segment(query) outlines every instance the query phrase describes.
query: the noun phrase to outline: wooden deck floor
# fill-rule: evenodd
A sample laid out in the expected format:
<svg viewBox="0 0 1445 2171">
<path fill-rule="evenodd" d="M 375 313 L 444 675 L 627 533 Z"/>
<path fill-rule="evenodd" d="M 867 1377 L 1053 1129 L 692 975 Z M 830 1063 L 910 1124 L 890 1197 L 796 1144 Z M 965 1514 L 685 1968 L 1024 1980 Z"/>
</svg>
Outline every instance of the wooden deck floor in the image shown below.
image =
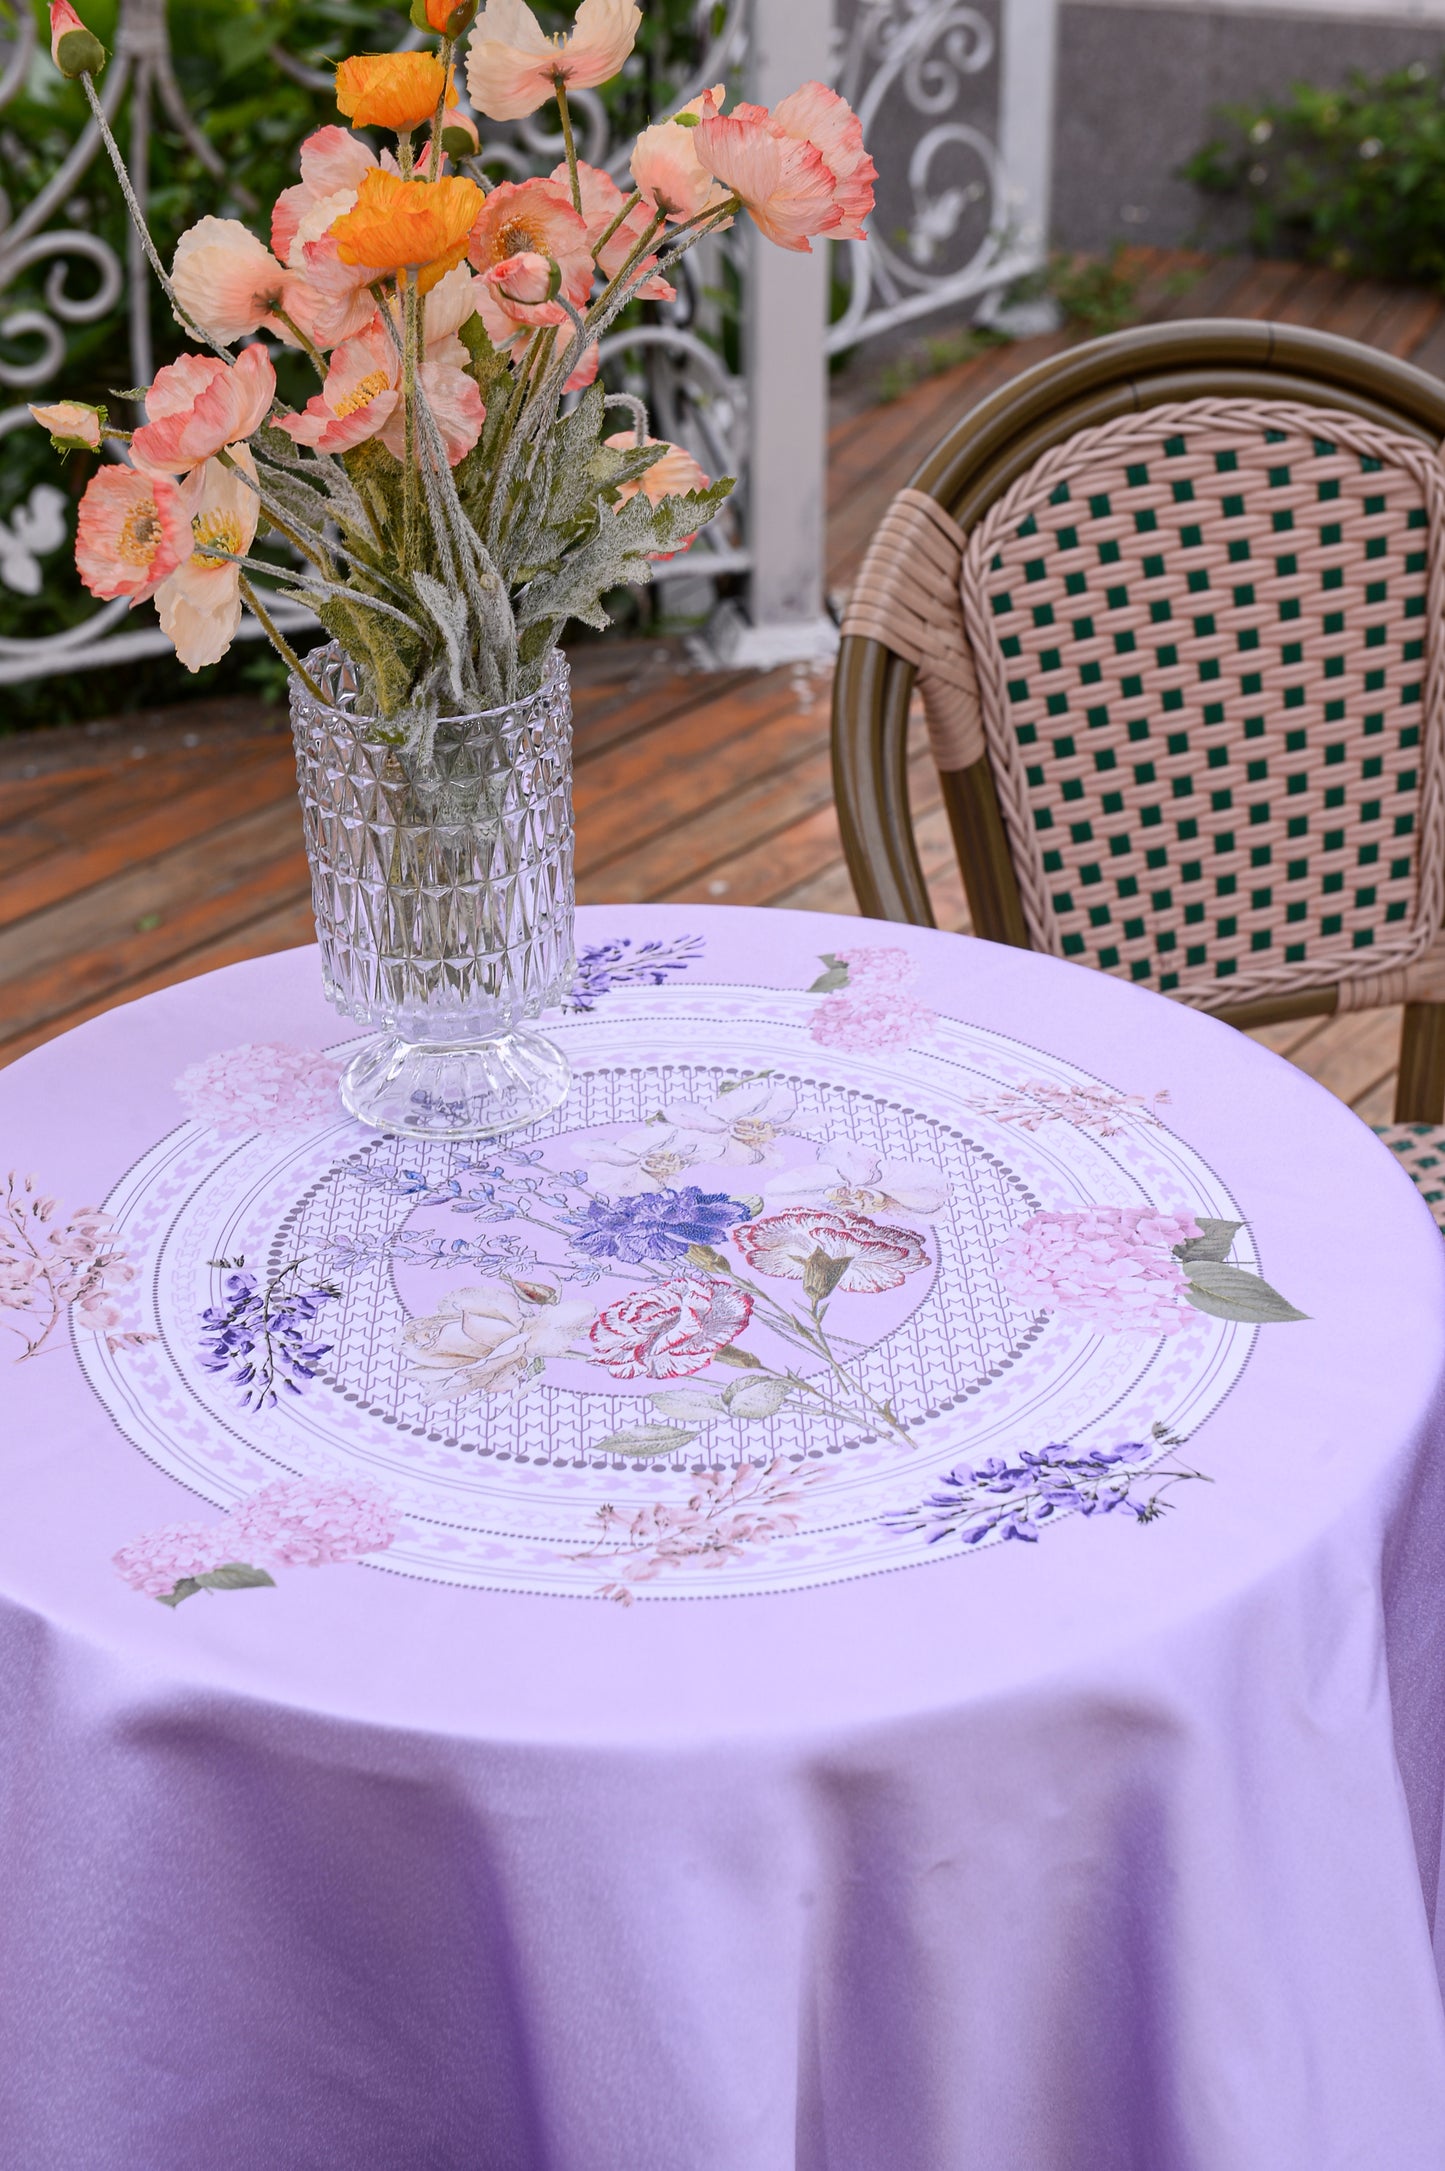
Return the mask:
<svg viewBox="0 0 1445 2171">
<path fill-rule="evenodd" d="M 195 705 L 0 742 L 0 1063 L 117 1002 L 216 966 L 313 939 L 289 739 L 282 715 L 240 700 Z M 829 680 L 813 670 L 697 673 L 671 643 L 618 643 L 579 649 L 575 667 L 579 894 L 584 901 L 679 899 L 855 911 L 832 809 L 828 751 Z M 1445 377 L 1445 304 L 1432 297 L 1295 266 L 1138 252 L 1141 313 L 1149 317 L 1242 316 L 1308 323 L 1363 339 Z M 883 507 L 955 418 L 996 386 L 1064 343 L 1061 334 L 991 349 L 882 406 L 844 389 L 830 440 L 829 587 L 844 595 Z M 1399 1014 L 1379 1012 L 1264 1031 L 1261 1036 L 1377 1122 L 1389 1116 Z M 920 744 L 911 772 L 919 840 L 940 926 L 966 929 L 966 906 L 930 764 Z"/>
</svg>

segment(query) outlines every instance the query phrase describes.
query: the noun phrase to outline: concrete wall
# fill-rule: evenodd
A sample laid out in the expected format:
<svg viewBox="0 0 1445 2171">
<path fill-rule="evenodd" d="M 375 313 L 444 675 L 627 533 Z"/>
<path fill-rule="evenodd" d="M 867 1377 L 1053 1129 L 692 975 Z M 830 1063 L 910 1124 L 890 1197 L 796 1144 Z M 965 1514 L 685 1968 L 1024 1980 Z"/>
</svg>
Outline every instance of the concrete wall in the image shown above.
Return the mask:
<svg viewBox="0 0 1445 2171">
<path fill-rule="evenodd" d="M 1212 133 L 1211 113 L 1215 107 L 1286 91 L 1293 81 L 1337 84 L 1355 67 L 1374 73 L 1420 60 L 1433 64 L 1445 48 L 1445 17 L 1408 21 L 1282 9 L 1267 13 L 1230 6 L 1134 4 L 1134 0 L 1065 0 L 1060 9 L 1052 233 L 1055 246 L 1102 251 L 1117 239 L 1163 244 L 1229 241 L 1232 233 L 1194 189 L 1173 177 L 1173 170 Z"/>
</svg>

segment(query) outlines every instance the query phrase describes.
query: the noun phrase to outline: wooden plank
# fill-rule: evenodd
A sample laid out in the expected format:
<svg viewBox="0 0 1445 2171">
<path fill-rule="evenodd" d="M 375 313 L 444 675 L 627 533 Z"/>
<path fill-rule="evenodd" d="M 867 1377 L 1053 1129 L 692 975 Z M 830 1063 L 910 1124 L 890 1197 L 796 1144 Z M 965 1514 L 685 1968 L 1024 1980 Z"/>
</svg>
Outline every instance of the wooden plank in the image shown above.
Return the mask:
<svg viewBox="0 0 1445 2171">
<path fill-rule="evenodd" d="M 577 776 L 575 795 L 580 864 L 590 868 L 635 846 L 695 812 L 700 799 L 720 803 L 748 782 L 783 765 L 816 742 L 820 728 L 815 717 L 797 712 L 785 673 L 777 673 L 763 696 L 739 709 L 735 697 L 675 721 L 661 746 L 628 742 L 613 759 Z"/>
<path fill-rule="evenodd" d="M 109 990 L 120 991 L 130 981 L 309 892 L 309 875 L 290 807 L 265 809 L 155 861 L 145 862 L 79 896 L 47 909 L 0 935 L 0 1031 L 7 1039 Z"/>
<path fill-rule="evenodd" d="M 1277 317 L 1293 292 L 1309 276 L 1304 266 L 1295 263 L 1259 260 L 1249 262 L 1244 278 L 1229 296 L 1228 316 L 1265 320 Z"/>
<path fill-rule="evenodd" d="M 1372 327 L 1370 343 L 1399 358 L 1413 360 L 1417 350 L 1440 323 L 1445 312 L 1439 296 L 1397 288 Z"/>
<path fill-rule="evenodd" d="M 677 884 L 696 884 L 720 869 L 735 851 L 740 838 L 759 844 L 832 800 L 831 757 L 826 739 L 819 745 L 816 731 L 797 759 L 727 795 L 724 805 L 708 804 L 691 817 L 677 820 L 648 842 L 616 852 L 603 863 L 589 859 L 586 870 L 590 896 L 607 892 L 614 901 L 643 901 L 668 895 Z"/>
<path fill-rule="evenodd" d="M 265 913 L 214 942 L 205 943 L 161 967 L 54 1016 L 0 1045 L 0 1068 L 58 1034 L 121 1004 L 228 965 L 315 942 L 315 925 L 308 896 Z M 344 1033 L 346 1027 L 338 1017 L 338 1033 Z"/>
<path fill-rule="evenodd" d="M 0 869 L 11 871 L 54 850 L 69 847 L 140 810 L 162 804 L 191 779 L 212 776 L 252 757 L 250 748 L 228 752 L 222 764 L 211 751 L 192 751 L 120 765 L 98 765 L 89 771 L 61 773 L 59 787 L 10 819 L 8 786 L 0 786 Z M 49 785 L 58 781 L 53 776 L 34 780 Z M 289 762 L 289 749 L 281 757 Z"/>
<path fill-rule="evenodd" d="M 1242 256 L 1225 256 L 1216 259 L 1180 293 L 1166 299 L 1151 313 L 1152 321 L 1182 321 L 1196 318 L 1233 316 L 1239 313 L 1233 305 L 1235 295 L 1243 285 L 1251 266 L 1251 260 Z"/>
<path fill-rule="evenodd" d="M 46 855 L 40 864 L 22 865 L 0 876 L 0 926 L 9 925 L 68 896 L 74 896 L 133 864 L 150 859 L 263 807 L 282 804 L 288 808 L 298 845 L 301 837 L 301 811 L 296 795 L 296 774 L 288 746 L 277 755 L 265 748 L 233 763 L 187 791 L 178 777 L 170 794 L 129 821 L 110 819 L 100 825 L 52 838 L 42 838 Z M 9 856 L 0 851 L 0 865 Z"/>
</svg>

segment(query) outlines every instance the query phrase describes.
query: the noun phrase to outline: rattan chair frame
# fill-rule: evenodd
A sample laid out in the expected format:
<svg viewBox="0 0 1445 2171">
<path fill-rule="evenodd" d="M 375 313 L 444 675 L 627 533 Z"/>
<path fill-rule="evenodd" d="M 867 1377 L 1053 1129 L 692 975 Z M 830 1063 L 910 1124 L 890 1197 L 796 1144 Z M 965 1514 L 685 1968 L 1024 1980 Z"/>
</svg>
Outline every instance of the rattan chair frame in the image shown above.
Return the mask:
<svg viewBox="0 0 1445 2171">
<path fill-rule="evenodd" d="M 1344 339 L 1306 328 L 1263 322 L 1200 320 L 1133 329 L 1069 349 L 1024 373 L 963 416 L 912 476 L 908 489 L 932 500 L 965 534 L 1046 451 L 1086 429 L 1160 405 L 1209 398 L 1285 401 L 1343 411 L 1437 449 L 1445 437 L 1445 384 L 1404 363 Z M 869 916 L 922 925 L 936 924 L 915 840 L 908 791 L 908 723 L 917 670 L 881 639 L 848 632 L 845 619 L 833 697 L 833 771 L 844 850 L 861 910 Z M 941 786 L 976 935 L 1015 946 L 1030 947 L 1019 886 L 990 762 L 986 755 L 965 767 L 940 770 Z M 1445 1002 L 1406 1002 L 1395 1111 L 1396 1121 L 1439 1123 L 1445 1115 Z M 1215 1013 L 1241 1027 L 1335 1012 L 1339 989 L 1316 987 L 1243 1003 Z"/>
</svg>

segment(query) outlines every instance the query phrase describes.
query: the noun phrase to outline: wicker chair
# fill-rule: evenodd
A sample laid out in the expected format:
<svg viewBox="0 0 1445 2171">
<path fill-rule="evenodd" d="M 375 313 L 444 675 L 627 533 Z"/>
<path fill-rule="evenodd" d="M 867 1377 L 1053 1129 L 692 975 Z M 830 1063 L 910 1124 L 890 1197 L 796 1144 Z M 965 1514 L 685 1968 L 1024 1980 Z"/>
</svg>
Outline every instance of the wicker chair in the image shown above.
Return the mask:
<svg viewBox="0 0 1445 2171">
<path fill-rule="evenodd" d="M 1243 1026 L 1404 1002 L 1396 1122 L 1382 1131 L 1445 1223 L 1445 473 L 1445 384 L 1369 349 L 1295 326 L 1207 321 L 1137 329 L 1077 347 L 1027 372 L 963 417 L 892 503 L 873 540 L 848 606 L 834 694 L 834 776 L 845 851 L 864 913 L 933 924 L 907 803 L 907 722 L 917 684 L 976 933 L 1108 971 Z"/>
</svg>

